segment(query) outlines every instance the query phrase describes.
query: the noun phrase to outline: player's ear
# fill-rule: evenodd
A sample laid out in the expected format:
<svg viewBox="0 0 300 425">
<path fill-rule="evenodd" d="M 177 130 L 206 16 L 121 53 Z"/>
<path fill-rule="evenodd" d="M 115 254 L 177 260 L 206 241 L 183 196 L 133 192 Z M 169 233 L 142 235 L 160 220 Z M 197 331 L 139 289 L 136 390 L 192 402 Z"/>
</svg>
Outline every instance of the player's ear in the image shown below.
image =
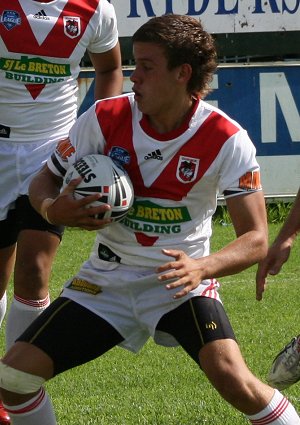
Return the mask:
<svg viewBox="0 0 300 425">
<path fill-rule="evenodd" d="M 180 81 L 186 83 L 189 81 L 192 75 L 192 68 L 190 64 L 186 63 L 184 63 L 178 67 L 178 76 L 177 74 L 178 81 Z"/>
</svg>

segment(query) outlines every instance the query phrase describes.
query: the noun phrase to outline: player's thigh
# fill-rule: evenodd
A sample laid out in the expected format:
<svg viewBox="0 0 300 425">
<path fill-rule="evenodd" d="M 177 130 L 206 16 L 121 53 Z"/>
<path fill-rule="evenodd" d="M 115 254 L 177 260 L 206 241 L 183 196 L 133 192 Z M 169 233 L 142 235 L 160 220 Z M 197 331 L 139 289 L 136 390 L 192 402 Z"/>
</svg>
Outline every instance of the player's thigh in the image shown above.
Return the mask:
<svg viewBox="0 0 300 425">
<path fill-rule="evenodd" d="M 26 230 L 34 230 L 42 232 L 50 233 L 55 235 L 61 240 L 64 230 L 64 226 L 53 225 L 45 220 L 32 206 L 27 195 L 21 195 L 16 201 L 16 220 L 19 232 Z"/>
<path fill-rule="evenodd" d="M 77 303 L 67 298 L 61 297 L 51 303 L 49 307 L 36 319 L 18 339 L 17 341 L 29 342 L 39 348 L 49 356 L 53 362 L 53 374 L 55 375 L 62 372 L 90 361 L 100 356 L 118 344 L 123 341 L 123 337 L 106 321 L 94 313 Z"/>
<path fill-rule="evenodd" d="M 29 299 L 44 299 L 48 293 L 49 280 L 52 268 L 53 261 L 58 249 L 61 240 L 55 235 L 51 233 L 35 230 L 25 230 L 20 233 L 18 238 L 16 259 L 14 279 L 14 294 L 22 298 Z"/>
<path fill-rule="evenodd" d="M 18 232 L 16 228 L 15 211 L 10 210 L 6 219 L 0 221 L 0 281 L 0 297 L 1 299 L 7 286 L 13 270 L 15 262 L 15 257 L 17 236 Z"/>
<path fill-rule="evenodd" d="M 16 295 L 26 298 L 41 299 L 47 296 L 47 287 L 53 261 L 59 245 L 63 232 L 63 227 L 51 225 L 45 220 L 34 210 L 29 201 L 28 196 L 22 195 L 16 202 L 16 220 L 18 228 L 17 251 L 14 282 Z"/>
<path fill-rule="evenodd" d="M 15 260 L 15 256 L 16 246 L 15 244 L 4 248 L 0 248 L 0 299 L 2 298 L 7 287 L 14 268 Z"/>
<path fill-rule="evenodd" d="M 226 339 L 235 340 L 234 332 L 222 304 L 217 300 L 206 297 L 193 297 L 182 304 L 178 307 L 163 316 L 157 325 L 157 329 L 171 334 L 193 359 L 200 365 L 199 354 L 200 350 L 210 342 Z"/>
</svg>

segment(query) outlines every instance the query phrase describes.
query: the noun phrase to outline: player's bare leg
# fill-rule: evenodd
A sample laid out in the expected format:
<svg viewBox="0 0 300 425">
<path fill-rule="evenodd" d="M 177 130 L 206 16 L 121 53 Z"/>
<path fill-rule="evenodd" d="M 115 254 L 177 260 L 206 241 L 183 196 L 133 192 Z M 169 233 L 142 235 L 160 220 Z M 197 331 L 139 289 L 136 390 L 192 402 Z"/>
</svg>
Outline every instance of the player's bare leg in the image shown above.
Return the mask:
<svg viewBox="0 0 300 425">
<path fill-rule="evenodd" d="M 0 327 L 4 318 L 6 310 L 6 291 L 10 278 L 12 274 L 15 262 L 16 245 L 14 244 L 8 247 L 0 249 Z"/>
<path fill-rule="evenodd" d="M 41 350 L 31 344 L 23 342 L 17 342 L 5 356 L 1 362 L 1 370 L 2 380 L 6 381 L 3 385 L 10 389 L 1 389 L 1 396 L 4 400 L 5 406 L 9 412 L 14 424 L 19 425 L 41 425 L 57 425 L 51 402 L 47 394 L 42 386 L 43 381 L 50 379 L 53 375 L 53 363 L 50 357 Z M 10 378 L 2 378 L 6 376 L 5 366 L 13 367 L 14 362 L 18 362 L 18 370 L 14 373 L 10 374 Z M 23 388 L 19 393 L 17 387 Z M 30 387 L 36 391 L 30 392 Z M 15 369 L 11 368 L 10 372 Z M 28 360 L 24 359 L 28 356 Z"/>
<path fill-rule="evenodd" d="M 6 344 L 8 349 L 12 345 L 15 340 L 27 327 L 50 303 L 49 292 L 49 280 L 53 261 L 59 245 L 60 241 L 59 237 L 53 233 L 35 230 L 24 230 L 19 234 L 14 279 L 14 298 L 7 318 L 6 333 Z"/>
<path fill-rule="evenodd" d="M 0 327 L 2 323 L 6 313 L 7 305 L 7 301 L 6 290 L 11 276 L 14 268 L 15 260 L 16 245 L 14 244 L 8 247 L 0 249 Z M 10 420 L 9 416 L 3 406 L 0 400 L 0 425 L 10 424 Z"/>
<path fill-rule="evenodd" d="M 242 356 L 239 348 L 236 342 L 230 339 L 223 339 L 214 341 L 207 344 L 201 349 L 199 354 L 201 366 L 209 379 L 213 385 L 223 398 L 238 410 L 245 414 L 250 421 L 268 418 L 269 424 L 296 425 L 300 424 L 300 419 L 292 405 L 277 391 L 272 388 L 255 377 L 248 368 Z M 274 420 L 269 421 L 273 413 L 280 404 L 285 407 L 279 415 L 274 415 Z"/>
</svg>

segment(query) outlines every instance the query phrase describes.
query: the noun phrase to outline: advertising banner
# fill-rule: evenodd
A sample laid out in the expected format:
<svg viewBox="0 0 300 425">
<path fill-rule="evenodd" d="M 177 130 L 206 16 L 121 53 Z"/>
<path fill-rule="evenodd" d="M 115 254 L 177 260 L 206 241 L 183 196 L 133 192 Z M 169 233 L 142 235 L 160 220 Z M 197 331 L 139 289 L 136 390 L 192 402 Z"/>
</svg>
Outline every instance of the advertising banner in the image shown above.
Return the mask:
<svg viewBox="0 0 300 425">
<path fill-rule="evenodd" d="M 200 18 L 203 23 L 206 30 L 212 33 L 239 33 L 262 32 L 293 31 L 299 31 L 300 13 L 300 0 L 109 0 L 114 6 L 117 14 L 120 37 L 129 37 L 145 22 L 151 17 L 171 13 L 187 15 Z"/>
</svg>

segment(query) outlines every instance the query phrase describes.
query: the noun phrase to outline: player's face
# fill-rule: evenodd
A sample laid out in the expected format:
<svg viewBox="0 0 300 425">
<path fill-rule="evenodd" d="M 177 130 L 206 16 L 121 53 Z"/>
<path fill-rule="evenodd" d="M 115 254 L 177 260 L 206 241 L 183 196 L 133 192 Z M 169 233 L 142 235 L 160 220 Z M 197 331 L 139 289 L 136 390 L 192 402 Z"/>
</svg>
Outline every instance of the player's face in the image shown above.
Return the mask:
<svg viewBox="0 0 300 425">
<path fill-rule="evenodd" d="M 134 54 L 136 65 L 135 71 L 131 74 L 131 80 L 133 83 L 133 90 L 135 94 L 135 99 L 140 110 L 151 117 L 154 116 L 160 116 L 164 117 L 167 112 L 177 108 L 181 103 L 179 98 L 186 95 L 186 88 L 178 84 L 178 77 L 180 70 L 177 68 L 170 70 L 167 66 L 167 60 L 162 47 L 154 43 L 136 42 L 134 45 Z"/>
</svg>

